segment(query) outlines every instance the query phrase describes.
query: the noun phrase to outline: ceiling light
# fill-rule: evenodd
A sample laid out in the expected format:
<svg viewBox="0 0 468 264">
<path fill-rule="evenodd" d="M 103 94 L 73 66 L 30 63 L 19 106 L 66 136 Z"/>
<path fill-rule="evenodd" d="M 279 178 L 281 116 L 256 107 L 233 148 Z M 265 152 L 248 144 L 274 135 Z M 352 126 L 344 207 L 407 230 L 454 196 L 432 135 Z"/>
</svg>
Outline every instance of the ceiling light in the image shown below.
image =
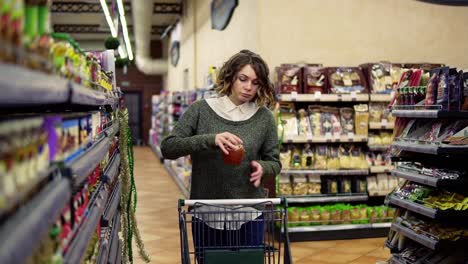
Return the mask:
<svg viewBox="0 0 468 264">
<path fill-rule="evenodd" d="M 105 0 L 100 0 L 101 5 L 104 13 L 105 15 L 106 20 L 111 31 L 111 33 L 113 37 L 117 37 L 117 32 L 112 21 L 107 4 Z"/>
</svg>

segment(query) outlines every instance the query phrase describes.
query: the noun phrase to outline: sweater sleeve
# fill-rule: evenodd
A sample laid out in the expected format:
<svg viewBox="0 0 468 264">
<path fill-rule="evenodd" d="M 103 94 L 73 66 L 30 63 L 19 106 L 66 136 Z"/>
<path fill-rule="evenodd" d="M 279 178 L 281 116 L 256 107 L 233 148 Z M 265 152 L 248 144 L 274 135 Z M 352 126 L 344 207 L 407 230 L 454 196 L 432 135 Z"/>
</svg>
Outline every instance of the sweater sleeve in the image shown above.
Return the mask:
<svg viewBox="0 0 468 264">
<path fill-rule="evenodd" d="M 264 172 L 263 177 L 274 177 L 281 172 L 281 164 L 279 160 L 279 143 L 276 124 L 273 116 L 269 110 L 268 111 L 269 115 L 269 119 L 267 123 L 267 131 L 265 136 L 265 140 L 261 148 L 261 160 L 258 161 L 262 167 Z"/>
<path fill-rule="evenodd" d="M 196 135 L 200 110 L 200 102 L 196 102 L 190 106 L 175 125 L 171 133 L 161 142 L 161 151 L 164 158 L 169 159 L 174 159 L 204 150 L 215 148 L 215 134 L 210 134 Z"/>
</svg>

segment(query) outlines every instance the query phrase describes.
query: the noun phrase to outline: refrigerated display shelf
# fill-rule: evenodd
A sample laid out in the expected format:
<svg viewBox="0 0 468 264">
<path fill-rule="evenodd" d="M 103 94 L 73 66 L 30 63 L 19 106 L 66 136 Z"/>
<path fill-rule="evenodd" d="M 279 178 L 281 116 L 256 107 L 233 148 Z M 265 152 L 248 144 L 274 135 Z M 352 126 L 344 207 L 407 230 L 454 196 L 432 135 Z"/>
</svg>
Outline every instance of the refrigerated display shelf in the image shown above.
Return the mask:
<svg viewBox="0 0 468 264">
<path fill-rule="evenodd" d="M 90 204 L 87 209 L 86 218 L 82 220 L 84 221 L 80 226 L 67 251 L 64 256 L 64 263 L 67 264 L 81 263 L 82 260 L 86 252 L 86 250 L 91 238 L 95 231 L 103 212 L 104 204 L 107 199 L 107 191 L 101 184 L 100 187 L 96 189 L 96 199 L 90 199 Z"/>
<path fill-rule="evenodd" d="M 110 184 L 114 182 L 115 177 L 118 177 L 119 173 L 119 169 L 121 160 L 120 157 L 120 153 L 116 152 L 112 157 L 104 171 L 102 175 L 102 181 L 106 183 Z"/>
<path fill-rule="evenodd" d="M 111 236 L 109 244 L 110 244 L 110 247 L 108 259 L 108 263 L 112 264 L 116 263 L 115 261 L 118 253 L 119 253 L 118 249 L 120 241 L 118 234 L 120 229 L 120 219 L 119 215 L 116 215 L 113 220 Z"/>
<path fill-rule="evenodd" d="M 415 231 L 400 224 L 402 220 L 401 218 L 397 218 L 395 222 L 391 224 L 391 229 L 402 234 L 406 237 L 424 246 L 433 250 L 434 250 L 438 249 L 439 245 L 439 241 L 435 240 L 423 235 L 416 233 Z"/>
<path fill-rule="evenodd" d="M 28 181 L 27 185 L 23 187 L 21 191 L 16 193 L 13 198 L 7 200 L 7 206 L 1 209 L 0 210 L 0 219 L 2 219 L 11 211 L 25 201 L 30 193 L 42 182 L 52 174 L 54 173 L 58 173 L 58 169 L 54 164 L 45 171 L 38 173 L 37 177 L 32 180 Z"/>
<path fill-rule="evenodd" d="M 281 174 L 296 175 L 345 175 L 343 176 L 352 175 L 367 175 L 369 174 L 369 170 L 365 169 L 361 170 L 299 170 L 289 169 L 285 169 L 281 171 Z"/>
<path fill-rule="evenodd" d="M 455 180 L 447 179 L 442 179 L 425 175 L 420 174 L 415 172 L 405 171 L 400 170 L 398 168 L 392 171 L 393 176 L 406 179 L 415 182 L 430 186 L 443 188 L 448 189 L 458 189 L 463 188 L 468 181 L 464 178 Z"/>
<path fill-rule="evenodd" d="M 0 246 L 0 263 L 24 263 L 34 252 L 41 241 L 50 229 L 53 223 L 55 223 L 65 205 L 70 202 L 71 194 L 71 189 L 69 180 L 65 178 L 59 178 L 52 181 L 48 184 L 29 202 L 23 206 L 13 215 L 2 224 L 0 231 L 0 236 L 3 240 Z"/>
<path fill-rule="evenodd" d="M 368 195 L 366 194 L 344 194 L 342 195 L 320 195 L 298 196 L 284 196 L 290 204 L 299 203 L 327 203 L 348 202 L 368 201 Z"/>
<path fill-rule="evenodd" d="M 414 143 L 406 141 L 393 141 L 392 146 L 397 148 L 401 150 L 419 153 L 431 154 L 436 155 L 448 155 L 452 154 L 467 155 L 468 153 L 468 146 L 465 145 L 461 146 L 456 146 L 444 144 L 432 144 L 428 143 L 426 144 L 418 143 Z"/>
<path fill-rule="evenodd" d="M 361 142 L 367 142 L 368 138 L 365 136 L 354 135 L 350 136 L 341 136 L 337 137 L 329 136 L 316 136 L 312 137 L 302 136 L 291 136 L 285 135 L 283 139 L 283 143 L 340 143 Z"/>
<path fill-rule="evenodd" d="M 174 170 L 170 164 L 166 163 L 164 165 L 166 169 L 166 170 L 173 179 L 178 186 L 182 193 L 185 198 L 188 198 L 190 195 L 188 190 L 184 183 L 179 177 L 175 170 Z"/>
<path fill-rule="evenodd" d="M 70 177 L 72 181 L 73 186 L 76 187 L 80 186 L 83 182 L 90 174 L 99 165 L 101 161 L 105 156 L 109 148 L 110 144 L 109 139 L 103 136 L 100 140 L 87 149 L 76 158 L 71 161 L 65 163 L 64 172 L 63 171 L 64 176 Z"/>
<path fill-rule="evenodd" d="M 294 93 L 290 94 L 278 94 L 278 100 L 285 102 L 369 102 L 369 94 L 324 94 L 319 93 L 309 94 L 301 94 Z"/>
<path fill-rule="evenodd" d="M 115 186 L 109 199 L 104 211 L 104 213 L 102 217 L 101 224 L 104 228 L 105 227 L 109 226 L 110 222 L 114 217 L 118 208 L 120 201 L 120 197 L 121 189 L 120 191 L 121 186 L 121 182 L 119 181 Z"/>
<path fill-rule="evenodd" d="M 354 224 L 334 225 L 312 226 L 292 227 L 288 227 L 288 234 L 291 242 L 306 241 L 335 240 L 342 239 L 370 238 L 375 237 L 384 237 L 390 229 L 391 223 L 370 223 L 368 224 Z M 282 229 L 281 233 L 284 237 L 284 229 Z"/>
</svg>

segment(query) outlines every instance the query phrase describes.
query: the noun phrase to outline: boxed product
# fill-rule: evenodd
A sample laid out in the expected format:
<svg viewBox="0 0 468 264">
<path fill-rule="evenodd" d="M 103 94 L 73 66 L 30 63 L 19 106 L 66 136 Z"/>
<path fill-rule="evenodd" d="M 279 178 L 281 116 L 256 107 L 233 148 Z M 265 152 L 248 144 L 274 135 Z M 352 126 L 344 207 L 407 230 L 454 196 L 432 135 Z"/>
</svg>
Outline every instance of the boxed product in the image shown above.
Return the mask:
<svg viewBox="0 0 468 264">
<path fill-rule="evenodd" d="M 368 93 L 366 81 L 363 74 L 361 69 L 358 67 L 332 67 L 328 68 L 327 67 L 329 84 L 331 93 L 343 94 L 358 93 Z"/>
<path fill-rule="evenodd" d="M 293 92 L 302 93 L 302 87 L 301 89 L 302 79 L 302 71 L 301 66 L 293 64 L 282 64 L 277 68 L 278 88 L 278 93 L 289 94 Z"/>
<path fill-rule="evenodd" d="M 318 92 L 322 94 L 327 93 L 327 84 L 328 86 L 326 68 L 314 66 L 305 66 L 303 69 L 303 93 L 308 94 L 312 94 Z"/>
</svg>

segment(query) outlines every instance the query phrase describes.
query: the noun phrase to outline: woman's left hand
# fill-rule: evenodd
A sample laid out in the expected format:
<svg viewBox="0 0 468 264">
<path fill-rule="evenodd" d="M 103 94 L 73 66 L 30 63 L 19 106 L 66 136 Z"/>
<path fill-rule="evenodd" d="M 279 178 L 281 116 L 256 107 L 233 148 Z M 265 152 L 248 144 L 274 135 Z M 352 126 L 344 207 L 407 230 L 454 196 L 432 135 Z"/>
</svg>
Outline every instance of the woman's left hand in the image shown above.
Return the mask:
<svg viewBox="0 0 468 264">
<path fill-rule="evenodd" d="M 250 182 L 253 182 L 254 186 L 258 188 L 260 186 L 262 175 L 263 177 L 263 169 L 261 165 L 261 164 L 256 161 L 252 161 L 251 164 L 251 170 L 252 172 L 250 176 Z"/>
</svg>

